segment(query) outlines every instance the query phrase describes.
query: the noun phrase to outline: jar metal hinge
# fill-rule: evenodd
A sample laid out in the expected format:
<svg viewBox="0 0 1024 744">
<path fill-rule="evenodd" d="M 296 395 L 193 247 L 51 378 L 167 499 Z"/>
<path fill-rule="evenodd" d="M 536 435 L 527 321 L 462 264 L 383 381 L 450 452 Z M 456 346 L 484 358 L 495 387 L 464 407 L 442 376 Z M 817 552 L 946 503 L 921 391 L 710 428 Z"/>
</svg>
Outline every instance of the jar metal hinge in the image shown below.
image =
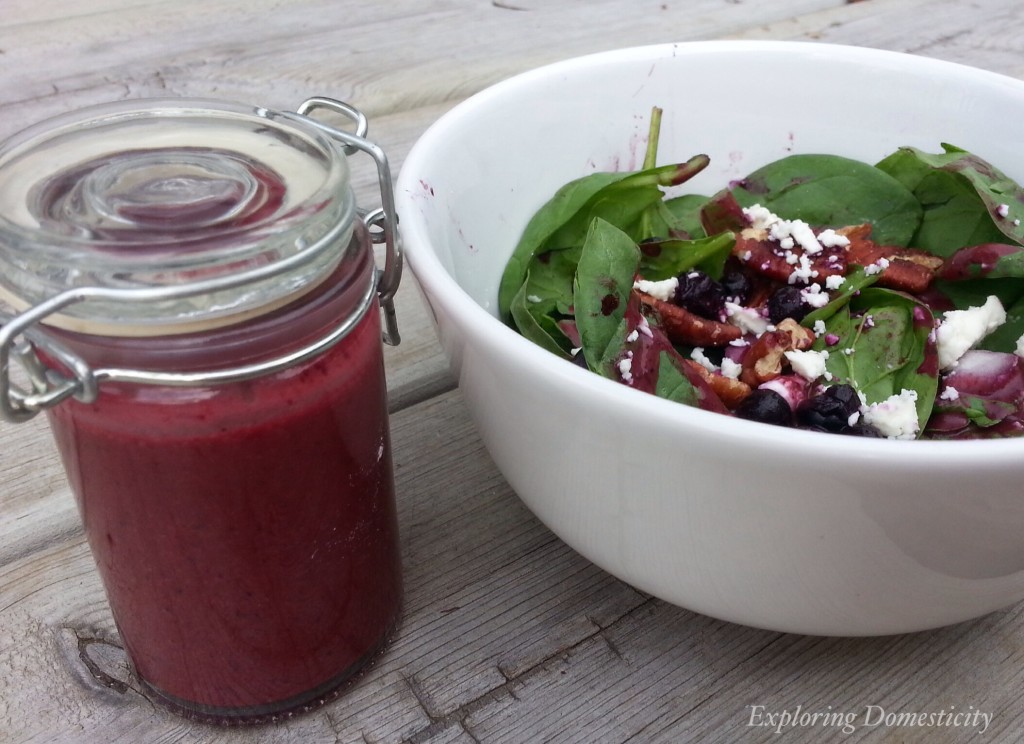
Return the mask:
<svg viewBox="0 0 1024 744">
<path fill-rule="evenodd" d="M 384 316 L 383 340 L 390 345 L 399 345 L 400 338 L 394 305 L 394 298 L 402 276 L 403 262 L 390 166 L 386 154 L 381 147 L 365 139 L 369 122 L 363 113 L 345 102 L 323 97 L 313 97 L 301 103 L 295 114 L 325 133 L 344 144 L 346 155 L 359 150 L 373 158 L 377 167 L 381 207 L 368 213 L 365 219 L 374 243 L 385 245 L 385 265 L 378 278 L 378 292 Z M 354 134 L 330 126 L 308 116 L 318 109 L 325 109 L 352 119 L 357 126 Z"/>
<path fill-rule="evenodd" d="M 160 385 L 185 386 L 234 382 L 277 372 L 319 354 L 345 337 L 373 305 L 374 297 L 379 298 L 382 315 L 382 340 L 389 345 L 398 345 L 400 338 L 393 301 L 402 275 L 402 258 L 390 169 L 384 150 L 366 139 L 367 118 L 351 105 L 333 99 L 319 97 L 307 99 L 294 113 L 259 110 L 261 114 L 300 119 L 343 144 L 347 155 L 359 150 L 373 157 L 377 167 L 382 206 L 362 215 L 374 243 L 385 245 L 385 266 L 376 271 L 355 312 L 331 332 L 306 346 L 271 360 L 226 369 L 178 373 L 114 368 L 92 369 L 80 357 L 40 332 L 36 325 L 68 305 L 95 300 L 138 302 L 178 299 L 243 285 L 284 273 L 330 248 L 345 228 L 341 224 L 304 251 L 269 266 L 261 266 L 235 275 L 170 287 L 118 288 L 81 287 L 64 291 L 14 316 L 0 315 L 0 419 L 15 423 L 28 420 L 40 412 L 71 397 L 83 402 L 95 401 L 102 381 L 116 381 Z M 327 109 L 353 120 L 357 126 L 354 134 L 327 125 L 307 115 L 316 109 Z M 11 378 L 12 363 L 19 365 L 23 380 L 18 383 Z M 49 368 L 40 358 L 40 352 L 58 366 Z"/>
</svg>

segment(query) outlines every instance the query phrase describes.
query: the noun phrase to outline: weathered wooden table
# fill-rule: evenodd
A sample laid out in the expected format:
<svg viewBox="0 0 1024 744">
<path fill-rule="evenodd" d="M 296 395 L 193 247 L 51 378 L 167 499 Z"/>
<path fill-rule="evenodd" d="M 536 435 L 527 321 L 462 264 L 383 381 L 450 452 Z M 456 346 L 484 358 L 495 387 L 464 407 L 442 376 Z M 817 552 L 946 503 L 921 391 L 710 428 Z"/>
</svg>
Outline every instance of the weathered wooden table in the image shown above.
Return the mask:
<svg viewBox="0 0 1024 744">
<path fill-rule="evenodd" d="M 642 594 L 599 570 L 565 546 L 525 510 L 491 463 L 472 427 L 410 276 L 398 298 L 404 342 L 387 356 L 406 581 L 405 622 L 386 656 L 344 698 L 302 718 L 260 729 L 216 729 L 183 720 L 154 707 L 136 692 L 60 466 L 42 418 L 20 426 L 0 424 L 0 742 L 344 742 L 897 741 L 1024 741 L 1024 617 L 1020 606 L 960 626 L 908 636 L 852 640 L 792 636 L 744 628 L 690 613 Z M 0 137 L 47 116 L 87 104 L 129 97 L 186 95 L 227 98 L 284 109 L 315 93 L 350 100 L 371 116 L 371 136 L 389 151 L 395 171 L 419 133 L 452 105 L 493 82 L 528 68 L 577 54 L 636 44 L 725 37 L 805 39 L 872 46 L 944 58 L 1024 78 L 1024 9 L 1019 0 L 579 0 L 396 0 L 378 4 L 335 0 L 90 0 L 4 0 L 0 9 Z M 968 712 L 972 724 L 915 728 L 885 723 L 885 715 Z M 786 719 L 816 712 L 856 716 L 850 728 Z M 357 172 L 358 194 L 373 193 L 374 172 Z"/>
</svg>

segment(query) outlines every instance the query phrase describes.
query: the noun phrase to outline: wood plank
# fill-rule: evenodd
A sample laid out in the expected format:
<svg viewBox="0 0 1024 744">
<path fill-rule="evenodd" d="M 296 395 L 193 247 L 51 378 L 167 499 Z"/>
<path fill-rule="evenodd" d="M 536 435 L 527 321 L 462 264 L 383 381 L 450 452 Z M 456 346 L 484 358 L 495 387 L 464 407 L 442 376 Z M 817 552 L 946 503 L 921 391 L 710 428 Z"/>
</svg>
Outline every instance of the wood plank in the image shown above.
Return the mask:
<svg viewBox="0 0 1024 744">
<path fill-rule="evenodd" d="M 624 6 L 619 0 L 493 3 L 476 0 L 447 0 L 426 5 L 412 1 L 358 5 L 320 0 L 283 3 L 266 0 L 256 2 L 185 0 L 179 3 L 140 6 L 75 16 L 77 5 L 67 4 L 67 18 L 0 29 L 5 75 L 0 78 L 0 138 L 43 117 L 91 102 L 154 95 L 189 95 L 244 100 L 272 107 L 289 106 L 311 94 L 329 94 L 355 102 L 374 116 L 444 101 L 457 101 L 505 77 L 554 60 L 619 46 L 715 37 L 821 9 L 843 5 L 844 0 L 789 0 L 785 2 L 745 4 L 708 0 L 679 3 L 643 2 Z"/>
<path fill-rule="evenodd" d="M 798 705 L 806 712 L 854 714 L 852 741 L 961 742 L 978 740 L 979 731 L 969 726 L 913 729 L 867 725 L 879 716 L 874 710 L 867 719 L 867 706 L 874 705 L 889 713 L 969 711 L 971 706 L 992 716 L 985 740 L 1018 742 L 1024 706 L 1015 692 L 1020 679 L 1021 647 L 1016 641 L 1023 611 L 1020 607 L 975 621 L 932 632 L 873 639 L 848 639 L 805 637 L 738 628 L 653 601 L 591 639 L 514 681 L 506 695 L 473 712 L 461 724 L 481 742 L 539 741 L 554 738 L 564 742 L 613 741 L 680 742 L 779 741 L 771 727 L 751 727 L 752 706 L 764 706 L 764 711 L 795 713 Z M 823 716 L 817 725 L 789 726 L 782 731 L 786 741 L 807 742 L 846 740 L 837 725 L 825 726 Z"/>
<path fill-rule="evenodd" d="M 87 3 L 68 4 L 70 3 L 39 2 L 32 0 L 5 0 L 3 13 L 0 17 L 0 29 L 11 28 L 33 24 L 41 25 L 113 12 L 120 13 L 138 11 L 141 7 L 159 5 L 155 0 L 91 0 Z"/>
<path fill-rule="evenodd" d="M 1016 77 L 1024 77 L 1024 18 L 1019 0 L 986 0 L 982 3 L 966 3 L 959 0 L 870 0 L 839 8 L 830 8 L 762 25 L 755 25 L 731 36 L 735 38 L 797 39 L 864 46 L 906 52 L 970 65 Z"/>
</svg>

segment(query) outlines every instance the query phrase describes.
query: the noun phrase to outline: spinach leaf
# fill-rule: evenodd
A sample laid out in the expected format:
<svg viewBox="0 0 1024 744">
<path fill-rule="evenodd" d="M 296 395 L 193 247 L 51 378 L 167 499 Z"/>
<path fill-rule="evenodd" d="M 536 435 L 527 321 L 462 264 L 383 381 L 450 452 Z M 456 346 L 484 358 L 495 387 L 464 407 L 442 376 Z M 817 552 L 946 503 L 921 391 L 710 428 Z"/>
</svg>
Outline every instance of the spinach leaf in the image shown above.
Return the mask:
<svg viewBox="0 0 1024 744">
<path fill-rule="evenodd" d="M 625 320 L 626 308 L 640 260 L 640 254 L 635 242 L 629 235 L 605 220 L 597 218 L 592 221 L 584 242 L 574 281 L 574 310 L 584 356 L 591 370 L 600 371 L 610 348 L 617 339 L 625 337 Z"/>
<path fill-rule="evenodd" d="M 1003 303 L 1007 318 L 1005 322 L 987 336 L 979 343 L 977 348 L 994 351 L 1012 353 L 1016 351 L 1018 339 L 1024 336 L 1024 296 L 1011 303 Z"/>
<path fill-rule="evenodd" d="M 931 303 L 933 307 L 941 310 L 950 309 L 966 309 L 984 304 L 988 297 L 994 295 L 998 297 L 1004 308 L 1008 308 L 1024 296 L 1024 282 L 1011 278 L 997 278 L 995 279 L 969 279 L 957 281 L 936 280 L 933 285 Z"/>
<path fill-rule="evenodd" d="M 707 236 L 701 218 L 701 213 L 709 197 L 695 194 L 686 194 L 665 200 L 663 203 L 665 207 L 672 214 L 678 234 L 683 233 L 690 239 L 698 239 Z"/>
<path fill-rule="evenodd" d="M 731 190 L 735 198 L 744 208 L 758 203 L 786 219 L 800 219 L 812 225 L 836 227 L 872 223 L 872 240 L 883 245 L 906 246 L 916 232 L 921 219 L 921 207 L 911 191 L 890 175 L 868 164 L 842 157 L 827 155 L 792 155 L 762 167 L 741 181 Z"/>
<path fill-rule="evenodd" d="M 658 397 L 684 404 L 699 407 L 701 400 L 697 390 L 686 374 L 682 371 L 679 354 L 671 350 L 665 350 L 660 353 L 659 358 L 658 375 L 655 393 Z"/>
<path fill-rule="evenodd" d="M 936 350 L 930 335 L 934 324 L 932 314 L 926 305 L 903 293 L 876 288 L 869 288 L 864 290 L 845 307 L 826 321 L 826 331 L 839 337 L 839 343 L 828 348 L 829 356 L 826 365 L 835 383 L 850 383 L 864 395 L 869 403 L 880 402 L 905 389 L 916 391 L 918 419 L 922 432 L 933 407 L 938 385 L 938 367 Z M 824 338 L 820 338 L 814 343 L 817 350 L 826 349 Z"/>
<path fill-rule="evenodd" d="M 561 251 L 551 251 L 532 258 L 525 280 L 513 299 L 510 308 L 511 316 L 516 326 L 523 335 L 544 348 L 563 357 L 567 357 L 573 346 L 559 323 L 572 315 L 573 281 L 581 249 L 574 248 Z"/>
<path fill-rule="evenodd" d="M 1016 412 L 1016 406 L 1002 401 L 988 401 L 976 396 L 963 396 L 959 409 L 952 409 L 961 411 L 971 423 L 982 428 L 986 428 L 997 425 L 1008 416 Z M 996 414 L 997 418 L 991 417 L 992 412 Z"/>
<path fill-rule="evenodd" d="M 507 322 L 511 300 L 523 285 L 531 257 L 550 249 L 552 235 L 586 208 L 591 199 L 606 187 L 628 177 L 630 173 L 595 173 L 573 181 L 560 188 L 553 197 L 536 212 L 527 225 L 503 273 L 499 287 L 499 316 Z M 568 247 L 563 244 L 552 247 L 563 248 Z"/>
<path fill-rule="evenodd" d="M 511 314 L 520 333 L 526 338 L 547 350 L 568 359 L 569 342 L 552 317 L 532 310 L 531 306 L 535 302 L 528 292 L 529 281 L 526 281 L 514 297 L 510 307 Z"/>
<path fill-rule="evenodd" d="M 943 153 L 933 155 L 911 147 L 902 148 L 880 162 L 877 167 L 891 175 L 912 191 L 924 209 L 921 226 L 911 244 L 945 258 L 960 248 L 987 243 L 1011 242 L 1019 245 L 1024 244 L 1024 190 L 992 165 L 981 158 L 957 147 L 943 143 Z"/>
<path fill-rule="evenodd" d="M 572 314 L 573 292 L 573 281 L 583 246 L 548 252 L 533 257 L 530 262 L 526 280 L 523 285 L 526 289 L 526 296 L 532 299 L 531 310 L 535 315 L 539 313 L 567 316 Z"/>
<path fill-rule="evenodd" d="M 600 218 L 615 225 L 639 241 L 650 236 L 643 231 L 654 229 L 668 233 L 671 229 L 672 214 L 661 206 L 665 195 L 660 188 L 678 185 L 691 178 L 705 168 L 709 161 L 706 155 L 698 155 L 683 163 L 648 168 L 637 172 L 611 173 L 594 173 L 566 184 L 532 217 L 511 256 L 500 281 L 498 294 L 499 316 L 508 323 L 510 303 L 524 281 L 531 257 L 553 249 L 562 249 L 581 245 L 593 220 Z M 653 138 L 649 141 L 648 154 L 656 148 L 657 140 Z"/>
<path fill-rule="evenodd" d="M 831 293 L 829 303 L 808 313 L 801 322 L 803 326 L 811 328 L 817 320 L 826 320 L 831 317 L 842 308 L 854 297 L 858 295 L 860 291 L 873 284 L 878 280 L 878 274 L 866 274 L 863 267 L 854 266 L 845 277 L 844 283 L 835 291 Z"/>
<path fill-rule="evenodd" d="M 671 239 L 646 241 L 639 246 L 641 253 L 641 273 L 646 280 L 657 281 L 667 279 L 694 268 L 699 267 L 715 279 L 720 278 L 726 261 L 735 242 L 735 236 L 731 231 L 708 237 L 693 240 Z"/>
</svg>

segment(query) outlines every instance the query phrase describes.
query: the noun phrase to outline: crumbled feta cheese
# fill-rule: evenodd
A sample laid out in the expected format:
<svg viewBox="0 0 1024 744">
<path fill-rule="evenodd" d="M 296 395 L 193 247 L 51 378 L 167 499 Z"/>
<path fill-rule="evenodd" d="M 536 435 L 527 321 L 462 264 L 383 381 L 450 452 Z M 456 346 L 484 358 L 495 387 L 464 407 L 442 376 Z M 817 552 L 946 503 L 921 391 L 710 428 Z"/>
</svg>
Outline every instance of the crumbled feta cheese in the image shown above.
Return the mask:
<svg viewBox="0 0 1024 744">
<path fill-rule="evenodd" d="M 637 280 L 632 287 L 641 292 L 645 293 L 662 301 L 668 302 L 674 297 L 678 286 L 678 278 L 674 277 L 660 281 Z"/>
<path fill-rule="evenodd" d="M 780 219 L 768 209 L 758 204 L 756 204 L 742 210 L 753 229 L 764 229 Z"/>
<path fill-rule="evenodd" d="M 528 295 L 526 299 L 531 303 L 540 303 L 542 300 L 539 296 L 535 295 Z"/>
<path fill-rule="evenodd" d="M 955 366 L 962 355 L 972 348 L 986 336 L 1006 321 L 1006 313 L 997 296 L 989 296 L 983 306 L 944 312 L 943 318 L 935 333 L 936 344 L 940 369 L 947 370 Z"/>
<path fill-rule="evenodd" d="M 1024 334 L 1016 341 L 1016 348 L 1015 352 L 1018 357 L 1024 358 Z"/>
<path fill-rule="evenodd" d="M 747 262 L 751 259 L 752 255 L 752 251 L 748 250 L 742 253 L 739 258 L 743 262 Z"/>
<path fill-rule="evenodd" d="M 838 275 L 831 275 L 825 278 L 825 284 L 827 290 L 837 290 L 845 281 L 845 277 Z"/>
<path fill-rule="evenodd" d="M 829 357 L 829 351 L 795 351 L 785 351 L 785 356 L 795 372 L 805 379 L 812 381 L 824 376 L 826 380 L 831 380 L 832 376 L 826 369 L 826 362 Z"/>
<path fill-rule="evenodd" d="M 1000 204 L 996 209 L 996 213 L 1000 218 L 1004 218 L 1008 216 L 1009 212 L 1009 204 Z"/>
<path fill-rule="evenodd" d="M 649 338 L 653 338 L 653 333 L 648 322 L 646 317 L 641 316 L 640 321 L 638 324 L 637 329 L 640 333 Z"/>
<path fill-rule="evenodd" d="M 732 379 L 738 379 L 743 369 L 741 364 L 736 362 L 726 357 L 722 360 L 721 371 L 722 376 Z"/>
<path fill-rule="evenodd" d="M 814 322 L 812 329 L 816 336 L 820 336 L 826 333 L 826 326 L 824 321 L 819 319 Z"/>
<path fill-rule="evenodd" d="M 776 216 L 775 220 L 767 226 L 770 239 L 780 243 L 788 238 L 792 238 L 788 222 Z M 795 241 L 792 242 L 795 246 Z"/>
<path fill-rule="evenodd" d="M 818 234 L 817 238 L 821 245 L 827 248 L 836 247 L 845 247 L 849 245 L 850 241 L 847 237 L 836 232 L 833 229 L 829 228 Z"/>
<path fill-rule="evenodd" d="M 627 352 L 626 357 L 620 360 L 617 364 L 620 376 L 625 383 L 631 384 L 633 380 L 633 376 L 631 370 L 633 356 L 633 352 Z"/>
<path fill-rule="evenodd" d="M 638 340 L 639 336 L 639 330 L 635 329 L 627 335 L 625 339 L 627 343 L 632 343 Z"/>
<path fill-rule="evenodd" d="M 824 307 L 829 301 L 829 295 L 821 290 L 821 286 L 817 282 L 800 291 L 802 301 L 811 307 L 818 308 Z"/>
<path fill-rule="evenodd" d="M 1011 223 L 1015 226 L 1020 226 L 1021 222 L 1021 220 L 1016 218 Z"/>
<path fill-rule="evenodd" d="M 750 345 L 749 341 L 743 338 L 738 338 L 730 341 L 728 345 L 736 347 L 745 347 Z"/>
<path fill-rule="evenodd" d="M 878 259 L 875 263 L 871 264 L 864 268 L 864 273 L 869 276 L 877 274 L 888 268 L 890 261 L 884 257 Z"/>
<path fill-rule="evenodd" d="M 754 334 L 759 336 L 765 332 L 768 328 L 768 322 L 758 311 L 752 308 L 744 307 L 736 303 L 725 301 L 725 310 L 728 321 L 745 332 Z"/>
<path fill-rule="evenodd" d="M 802 248 L 809 254 L 813 255 L 822 251 L 823 247 L 819 242 L 810 226 L 807 223 L 800 220 L 793 220 L 790 224 L 791 235 Z"/>
<path fill-rule="evenodd" d="M 798 282 L 808 283 L 811 278 L 818 276 L 817 270 L 813 270 L 809 259 L 806 254 L 799 255 L 799 264 L 790 275 L 788 278 L 788 284 L 794 284 Z"/>
<path fill-rule="evenodd" d="M 868 405 L 862 409 L 863 418 L 866 423 L 875 428 L 885 437 L 893 439 L 915 439 L 920 427 L 917 414 L 916 402 L 918 395 L 916 391 L 903 389 L 899 394 L 895 394 L 881 402 Z"/>
<path fill-rule="evenodd" d="M 958 400 L 960 396 L 959 392 L 956 388 L 947 385 L 939 396 L 940 400 L 954 401 Z"/>
<path fill-rule="evenodd" d="M 823 248 L 809 224 L 801 220 L 785 220 L 758 204 L 742 209 L 750 224 L 751 228 L 758 230 L 767 230 L 771 239 L 779 243 L 785 249 L 790 249 L 798 244 L 803 250 L 812 255 L 821 252 Z M 836 238 L 840 238 L 833 231 L 829 231 Z"/>
<path fill-rule="evenodd" d="M 858 411 L 856 411 L 850 415 L 847 422 L 848 426 L 852 427 L 856 425 L 860 418 L 862 414 Z"/>
<path fill-rule="evenodd" d="M 695 347 L 690 354 L 691 359 L 699 364 L 711 373 L 717 370 L 717 366 L 705 355 L 703 347 Z"/>
</svg>

